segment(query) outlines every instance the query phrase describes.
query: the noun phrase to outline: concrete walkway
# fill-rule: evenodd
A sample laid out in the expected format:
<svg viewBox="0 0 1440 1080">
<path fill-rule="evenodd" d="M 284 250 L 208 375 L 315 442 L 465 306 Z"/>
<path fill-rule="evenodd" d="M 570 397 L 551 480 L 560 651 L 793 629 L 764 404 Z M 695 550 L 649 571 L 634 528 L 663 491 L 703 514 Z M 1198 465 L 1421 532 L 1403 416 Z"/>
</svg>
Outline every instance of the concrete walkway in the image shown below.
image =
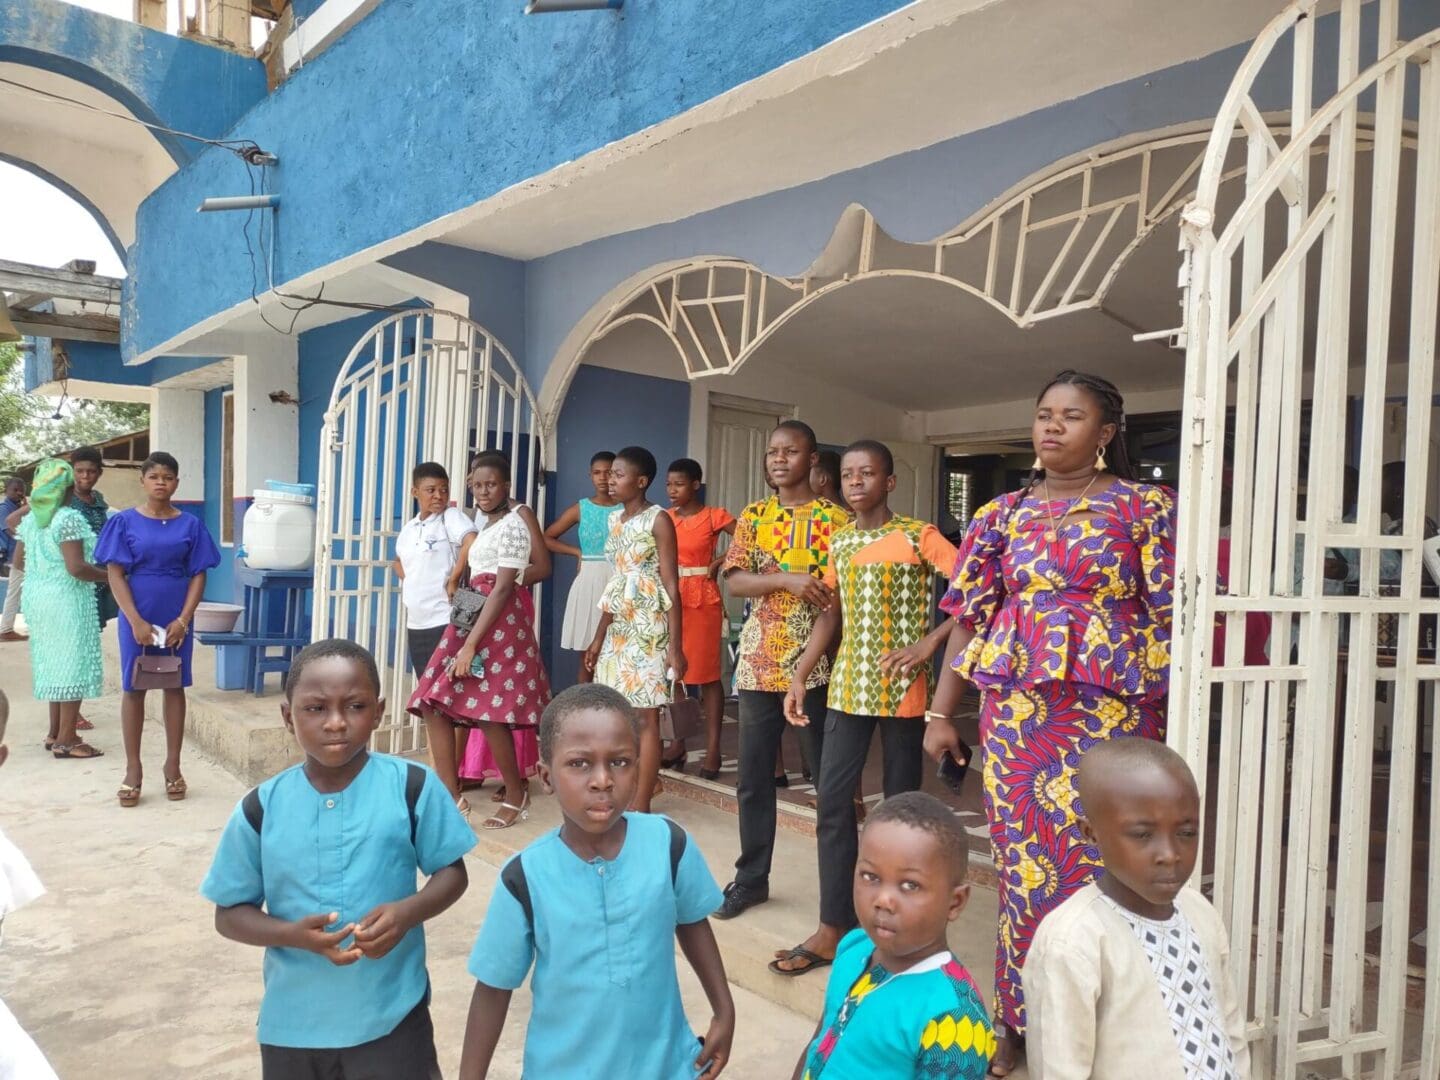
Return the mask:
<svg viewBox="0 0 1440 1080">
<path fill-rule="evenodd" d="M 0 771 L 0 827 L 24 851 L 51 892 L 7 921 L 0 951 L 0 995 L 44 1050 L 63 1080 L 198 1077 L 213 1080 L 258 1076 L 254 1023 L 261 991 L 261 951 L 222 940 L 212 928 L 212 909 L 196 892 L 224 823 L 245 787 L 193 751 L 183 766 L 192 793 L 184 803 L 166 803 L 159 774 L 163 751 L 159 725 L 147 724 L 145 793 L 138 809 L 121 810 L 113 797 L 123 773 L 116 695 L 88 704 L 84 712 L 97 724 L 92 739 L 108 756 L 92 761 L 56 761 L 42 750 L 46 710 L 29 699 L 28 650 L 22 645 L 0 644 L 0 682 L 11 699 L 10 760 Z M 463 967 L 496 879 L 496 867 L 472 855 L 469 891 L 456 906 L 427 927 L 438 1048 L 446 1076 L 455 1076 L 472 984 Z M 787 1077 L 817 1018 L 798 1014 L 737 986 L 738 1032 L 729 1076 L 747 1078 Z M 497 1080 L 517 1079 L 530 996 L 517 993 L 491 1076 Z M 691 1024 L 703 1031 L 708 1019 L 704 997 L 687 965 L 679 965 Z"/>
</svg>

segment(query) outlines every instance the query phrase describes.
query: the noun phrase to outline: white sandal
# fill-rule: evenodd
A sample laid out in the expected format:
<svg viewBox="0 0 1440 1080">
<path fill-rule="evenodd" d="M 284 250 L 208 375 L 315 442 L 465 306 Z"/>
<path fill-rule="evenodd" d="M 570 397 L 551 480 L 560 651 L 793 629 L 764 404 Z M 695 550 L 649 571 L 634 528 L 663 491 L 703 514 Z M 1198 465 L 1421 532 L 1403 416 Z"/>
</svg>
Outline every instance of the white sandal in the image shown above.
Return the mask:
<svg viewBox="0 0 1440 1080">
<path fill-rule="evenodd" d="M 500 809 L 514 811 L 516 816 L 509 821 L 503 820 L 498 813 L 492 815 L 482 822 L 482 828 L 489 830 L 499 830 L 507 828 L 527 819 L 530 802 L 529 793 L 527 789 L 519 807 L 504 801 L 500 805 Z"/>
</svg>

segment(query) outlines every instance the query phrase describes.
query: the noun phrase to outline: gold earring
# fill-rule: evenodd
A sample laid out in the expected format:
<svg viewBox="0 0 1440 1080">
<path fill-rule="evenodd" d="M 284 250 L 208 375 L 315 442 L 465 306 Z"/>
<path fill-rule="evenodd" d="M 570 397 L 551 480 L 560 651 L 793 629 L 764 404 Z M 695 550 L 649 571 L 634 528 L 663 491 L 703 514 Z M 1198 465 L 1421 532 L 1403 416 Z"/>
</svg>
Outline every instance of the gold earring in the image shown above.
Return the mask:
<svg viewBox="0 0 1440 1080">
<path fill-rule="evenodd" d="M 1106 457 L 1106 448 L 1102 443 L 1097 449 L 1095 468 L 1097 472 L 1103 472 L 1107 470 Z"/>
</svg>

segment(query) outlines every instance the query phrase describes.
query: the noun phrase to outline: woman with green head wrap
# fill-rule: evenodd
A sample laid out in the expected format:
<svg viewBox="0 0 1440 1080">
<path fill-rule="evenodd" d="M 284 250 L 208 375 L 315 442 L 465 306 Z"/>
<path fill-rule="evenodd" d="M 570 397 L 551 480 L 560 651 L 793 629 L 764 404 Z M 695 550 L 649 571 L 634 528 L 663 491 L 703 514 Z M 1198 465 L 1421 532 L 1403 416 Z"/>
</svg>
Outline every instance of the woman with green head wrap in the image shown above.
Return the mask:
<svg viewBox="0 0 1440 1080">
<path fill-rule="evenodd" d="M 34 697 L 50 703 L 50 729 L 44 745 L 58 758 L 92 758 L 102 753 L 76 736 L 75 725 L 83 699 L 99 697 L 103 683 L 96 585 L 106 580 L 106 573 L 91 563 L 96 536 L 82 514 L 68 505 L 75 480 L 71 466 L 63 460 L 47 459 L 37 467 L 30 500 L 31 512 L 19 524 L 16 563 L 27 573 L 21 607 L 29 627 Z"/>
</svg>

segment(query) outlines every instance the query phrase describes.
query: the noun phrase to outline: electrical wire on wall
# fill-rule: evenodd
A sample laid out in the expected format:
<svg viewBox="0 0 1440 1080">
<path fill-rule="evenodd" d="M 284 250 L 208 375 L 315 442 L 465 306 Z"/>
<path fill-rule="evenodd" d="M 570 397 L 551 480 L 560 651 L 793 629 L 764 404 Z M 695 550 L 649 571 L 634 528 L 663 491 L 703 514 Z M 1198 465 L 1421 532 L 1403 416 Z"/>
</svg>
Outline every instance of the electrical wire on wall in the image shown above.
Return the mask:
<svg viewBox="0 0 1440 1080">
<path fill-rule="evenodd" d="M 271 210 L 269 247 L 266 243 L 266 234 L 263 224 L 256 230 L 256 241 L 252 244 L 249 231 L 256 210 L 252 209 L 247 212 L 242 231 L 251 268 L 251 299 L 257 305 L 258 313 L 267 326 L 281 334 L 292 335 L 301 313 L 317 306 L 327 306 L 360 311 L 395 313 L 413 310 L 411 306 L 331 299 L 323 297 L 326 283 L 322 283 L 315 296 L 310 297 L 284 292 L 275 286 L 273 267 L 275 245 L 275 211 Z M 283 308 L 292 313 L 289 325 L 283 329 L 266 316 L 259 295 L 259 272 L 257 267 L 255 249 L 257 245 L 265 271 L 266 291 L 275 296 Z M 255 165 L 246 160 L 250 183 L 250 195 L 269 195 L 268 165 Z M 288 300 L 297 302 L 298 306 L 284 302 Z M 256 179 L 257 169 L 259 173 L 258 186 Z"/>
<path fill-rule="evenodd" d="M 129 114 L 108 110 L 94 104 L 22 83 L 0 76 L 0 84 L 63 104 L 115 119 L 135 124 L 154 132 L 200 143 L 234 153 L 247 163 L 262 163 L 271 157 L 253 140 L 241 139 L 235 140 L 210 138 L 148 122 Z"/>
<path fill-rule="evenodd" d="M 325 299 L 323 282 L 315 297 L 306 297 L 284 292 L 275 287 L 273 272 L 275 218 L 271 218 L 268 251 L 263 226 L 257 230 L 256 241 L 252 243 L 249 231 L 255 211 L 251 209 L 247 213 L 242 232 L 251 268 L 251 298 L 266 325 L 277 332 L 288 336 L 293 334 L 300 315 L 311 308 L 322 305 L 354 310 L 392 313 L 411 310 L 408 306 Z M 149 122 L 129 114 L 106 109 L 94 104 L 0 76 L 0 85 L 113 119 L 135 124 L 153 132 L 199 143 L 235 154 L 245 165 L 249 179 L 251 196 L 257 193 L 256 170 L 259 170 L 259 192 L 268 194 L 268 169 L 278 163 L 276 157 L 250 139 L 215 139 Z M 265 314 L 260 296 L 259 270 L 255 261 L 255 248 L 258 244 L 265 267 L 266 291 L 273 294 L 284 308 L 292 314 L 288 327 L 282 328 Z"/>
</svg>

